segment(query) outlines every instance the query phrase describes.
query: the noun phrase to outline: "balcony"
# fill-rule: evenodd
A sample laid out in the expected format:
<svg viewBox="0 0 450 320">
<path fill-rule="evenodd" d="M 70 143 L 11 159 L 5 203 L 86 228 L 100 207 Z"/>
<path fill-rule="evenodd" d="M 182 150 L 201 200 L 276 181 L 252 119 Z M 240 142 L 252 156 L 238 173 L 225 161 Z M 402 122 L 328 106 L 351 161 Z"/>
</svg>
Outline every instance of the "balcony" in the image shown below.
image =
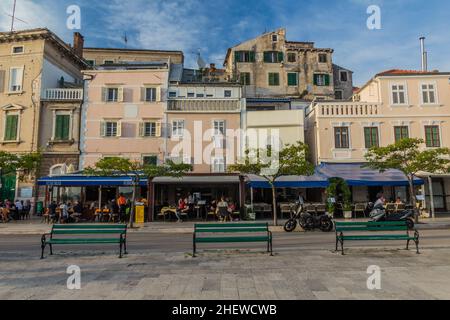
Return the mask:
<svg viewBox="0 0 450 320">
<path fill-rule="evenodd" d="M 168 111 L 183 112 L 240 112 L 240 100 L 236 100 L 208 99 L 178 99 L 174 100 L 168 100 Z"/>
<path fill-rule="evenodd" d="M 352 117 L 371 116 L 375 116 L 380 115 L 381 111 L 381 105 L 376 103 L 356 102 L 321 102 L 316 105 L 319 117 Z"/>
<path fill-rule="evenodd" d="M 58 101 L 81 101 L 83 98 L 83 89 L 45 89 L 44 94 L 42 98 L 43 100 Z"/>
</svg>

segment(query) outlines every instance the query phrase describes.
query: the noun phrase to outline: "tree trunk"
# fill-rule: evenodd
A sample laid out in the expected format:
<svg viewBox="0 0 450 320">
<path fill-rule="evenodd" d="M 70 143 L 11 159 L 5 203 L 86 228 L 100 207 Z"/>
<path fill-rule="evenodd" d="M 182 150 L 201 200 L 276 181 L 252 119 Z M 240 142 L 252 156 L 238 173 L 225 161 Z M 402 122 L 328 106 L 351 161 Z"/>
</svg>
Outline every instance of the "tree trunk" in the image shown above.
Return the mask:
<svg viewBox="0 0 450 320">
<path fill-rule="evenodd" d="M 272 191 L 272 195 L 273 199 L 272 203 L 273 209 L 273 216 L 274 226 L 276 226 L 278 225 L 277 212 L 276 192 L 276 189 L 274 183 L 271 183 Z"/>
<path fill-rule="evenodd" d="M 409 187 L 410 197 L 410 205 L 412 205 L 413 206 L 415 223 L 417 224 L 419 221 L 418 222 L 419 215 L 418 211 L 416 207 L 416 197 L 415 190 L 413 182 L 414 176 L 408 176 Z"/>
<path fill-rule="evenodd" d="M 130 220 L 129 225 L 130 223 L 130 228 L 133 228 L 133 226 L 135 215 L 135 210 L 136 194 L 136 190 L 138 183 L 138 179 L 137 177 L 133 177 L 133 189 L 131 205 L 130 214 Z"/>
</svg>

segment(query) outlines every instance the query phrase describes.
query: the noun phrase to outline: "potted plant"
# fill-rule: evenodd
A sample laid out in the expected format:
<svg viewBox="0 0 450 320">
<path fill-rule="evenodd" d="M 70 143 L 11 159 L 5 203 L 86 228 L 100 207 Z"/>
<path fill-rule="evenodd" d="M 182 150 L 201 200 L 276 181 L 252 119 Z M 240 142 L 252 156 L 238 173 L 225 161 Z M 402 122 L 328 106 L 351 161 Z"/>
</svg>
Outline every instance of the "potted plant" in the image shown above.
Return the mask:
<svg viewBox="0 0 450 320">
<path fill-rule="evenodd" d="M 345 220 L 346 219 L 351 219 L 352 217 L 352 206 L 350 202 L 345 202 L 343 206 L 343 211 Z"/>
</svg>

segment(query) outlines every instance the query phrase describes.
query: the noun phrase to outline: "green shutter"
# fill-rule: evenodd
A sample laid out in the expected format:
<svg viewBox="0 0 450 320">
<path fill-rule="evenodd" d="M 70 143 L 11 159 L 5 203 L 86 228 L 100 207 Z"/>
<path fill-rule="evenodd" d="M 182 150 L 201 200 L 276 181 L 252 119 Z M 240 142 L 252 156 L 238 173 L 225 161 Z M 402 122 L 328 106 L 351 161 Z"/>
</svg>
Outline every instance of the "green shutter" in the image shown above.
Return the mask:
<svg viewBox="0 0 450 320">
<path fill-rule="evenodd" d="M 401 135 L 401 127 L 395 127 L 395 140 L 396 142 L 400 140 L 401 140 L 402 136 Z"/>
<path fill-rule="evenodd" d="M 67 140 L 69 139 L 70 123 L 70 115 L 57 115 L 56 117 L 55 132 L 55 140 L 59 140 L 62 141 Z"/>
<path fill-rule="evenodd" d="M 426 146 L 428 147 L 432 147 L 432 136 L 431 127 L 427 127 L 425 128 L 426 134 Z"/>
<path fill-rule="evenodd" d="M 6 141 L 12 141 L 17 140 L 18 119 L 18 115 L 8 115 L 6 118 L 5 138 Z"/>
<path fill-rule="evenodd" d="M 271 53 L 269 52 L 264 52 L 264 62 L 269 63 L 271 62 Z"/>
<path fill-rule="evenodd" d="M 250 51 L 249 54 L 250 63 L 251 62 L 255 62 L 256 58 L 255 60 L 255 53 L 254 51 Z"/>
<path fill-rule="evenodd" d="M 377 128 L 373 128 L 371 129 L 372 133 L 372 146 L 376 146 L 377 147 L 379 146 L 378 135 L 378 130 Z"/>
<path fill-rule="evenodd" d="M 318 83 L 318 75 L 316 74 L 314 74 L 314 85 L 316 85 L 317 87 Z"/>
<path fill-rule="evenodd" d="M 283 62 L 284 61 L 284 57 L 283 52 L 278 52 L 278 62 Z"/>
<path fill-rule="evenodd" d="M 366 149 L 369 149 L 371 147 L 370 144 L 370 129 L 368 128 L 364 128 L 365 145 Z"/>
<path fill-rule="evenodd" d="M 235 62 L 240 62 L 240 52 L 239 51 L 235 51 Z"/>
<path fill-rule="evenodd" d="M 288 86 L 296 86 L 298 85 L 297 80 L 297 73 L 288 73 Z"/>
<path fill-rule="evenodd" d="M 325 75 L 325 86 L 329 86 L 330 84 L 330 75 L 326 74 L 328 75 Z"/>
</svg>

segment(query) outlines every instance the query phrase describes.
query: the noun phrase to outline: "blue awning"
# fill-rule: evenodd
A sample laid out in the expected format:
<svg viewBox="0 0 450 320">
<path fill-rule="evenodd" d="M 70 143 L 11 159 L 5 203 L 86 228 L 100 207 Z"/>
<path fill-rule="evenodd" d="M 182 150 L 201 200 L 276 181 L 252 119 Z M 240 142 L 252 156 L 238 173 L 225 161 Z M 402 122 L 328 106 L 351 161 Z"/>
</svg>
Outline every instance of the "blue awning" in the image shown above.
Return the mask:
<svg viewBox="0 0 450 320">
<path fill-rule="evenodd" d="M 342 164 L 334 163 L 323 163 L 317 168 L 320 173 L 328 178 L 341 178 L 345 180 L 349 186 L 408 186 L 408 180 L 404 173 L 398 170 L 391 169 L 381 172 L 369 168 L 365 168 L 363 163 Z M 423 185 L 424 181 L 416 177 L 413 184 L 418 185 Z"/>
<path fill-rule="evenodd" d="M 309 176 L 285 176 L 281 177 L 276 180 L 275 185 L 278 188 L 325 188 L 329 186 L 328 179 L 318 172 L 316 171 L 313 175 Z M 269 182 L 263 178 L 255 175 L 249 175 L 248 178 L 250 187 L 255 188 L 262 188 L 267 189 L 271 188 Z"/>
<path fill-rule="evenodd" d="M 70 186 L 74 187 L 89 186 L 108 186 L 112 187 L 117 186 L 132 186 L 132 179 L 127 176 L 103 177 L 95 176 L 73 175 L 65 175 L 63 176 L 57 176 L 45 177 L 38 179 L 38 185 L 43 186 Z M 140 184 L 146 186 L 147 182 L 146 180 L 142 181 L 141 179 Z"/>
</svg>

